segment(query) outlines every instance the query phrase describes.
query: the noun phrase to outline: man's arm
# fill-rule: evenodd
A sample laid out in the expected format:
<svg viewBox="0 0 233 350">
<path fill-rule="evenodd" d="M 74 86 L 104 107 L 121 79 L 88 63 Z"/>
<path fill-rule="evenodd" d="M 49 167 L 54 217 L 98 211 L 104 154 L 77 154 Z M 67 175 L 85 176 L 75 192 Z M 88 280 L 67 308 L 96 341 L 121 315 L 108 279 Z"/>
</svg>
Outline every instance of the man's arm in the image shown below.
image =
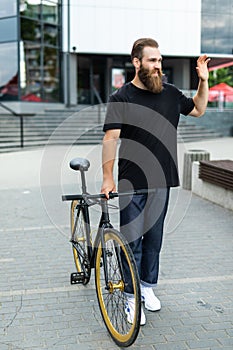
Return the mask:
<svg viewBox="0 0 233 350">
<path fill-rule="evenodd" d="M 111 130 L 107 130 L 103 139 L 102 158 L 102 159 L 103 181 L 101 189 L 101 193 L 105 194 L 108 199 L 109 197 L 109 192 L 114 192 L 116 191 L 116 187 L 113 175 L 113 171 L 116 153 L 117 146 L 117 142 L 119 138 L 121 129 L 113 129 Z"/>
<path fill-rule="evenodd" d="M 208 100 L 208 89 L 209 91 L 208 82 L 209 74 L 207 65 L 210 60 L 207 55 L 203 55 L 203 56 L 198 57 L 196 70 L 199 78 L 199 83 L 197 91 L 193 99 L 195 106 L 189 115 L 196 117 L 198 117 L 202 116 L 205 112 L 207 106 Z"/>
</svg>

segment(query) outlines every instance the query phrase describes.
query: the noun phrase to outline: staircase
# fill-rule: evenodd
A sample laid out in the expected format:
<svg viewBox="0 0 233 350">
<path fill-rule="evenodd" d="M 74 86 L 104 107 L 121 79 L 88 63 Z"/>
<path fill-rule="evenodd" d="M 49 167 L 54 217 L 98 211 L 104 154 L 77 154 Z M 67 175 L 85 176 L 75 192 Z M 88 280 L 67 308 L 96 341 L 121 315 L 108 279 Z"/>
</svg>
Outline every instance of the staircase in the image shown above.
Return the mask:
<svg viewBox="0 0 233 350">
<path fill-rule="evenodd" d="M 42 146 L 47 144 L 56 145 L 74 144 L 87 145 L 100 143 L 103 137 L 103 133 L 102 128 L 105 115 L 105 106 L 87 106 L 78 110 L 67 109 L 57 110 L 48 109 L 43 112 L 32 117 L 24 117 L 24 148 L 30 148 Z M 20 121 L 18 117 L 14 117 L 9 114 L 0 114 L 0 152 L 6 152 L 20 150 Z M 178 142 L 190 142 L 220 137 L 220 134 L 202 127 L 198 127 L 190 122 L 181 121 L 178 128 Z"/>
<path fill-rule="evenodd" d="M 100 110 L 98 106 L 88 107 L 78 110 L 65 109 L 61 110 L 45 110 L 44 113 L 37 114 L 32 117 L 24 117 L 24 138 L 23 142 L 24 148 L 33 147 L 44 146 L 48 144 L 54 145 L 77 144 L 96 144 L 102 141 L 103 135 L 102 129 L 105 113 L 104 107 L 102 105 Z M 9 114 L 0 114 L 0 152 L 5 152 L 19 150 L 21 145 L 20 132 L 20 118 L 12 116 Z"/>
<path fill-rule="evenodd" d="M 219 133 L 213 130 L 207 129 L 204 127 L 198 126 L 193 123 L 190 121 L 180 121 L 178 128 L 178 142 L 189 142 L 202 141 L 204 140 L 217 138 L 223 136 Z"/>
</svg>

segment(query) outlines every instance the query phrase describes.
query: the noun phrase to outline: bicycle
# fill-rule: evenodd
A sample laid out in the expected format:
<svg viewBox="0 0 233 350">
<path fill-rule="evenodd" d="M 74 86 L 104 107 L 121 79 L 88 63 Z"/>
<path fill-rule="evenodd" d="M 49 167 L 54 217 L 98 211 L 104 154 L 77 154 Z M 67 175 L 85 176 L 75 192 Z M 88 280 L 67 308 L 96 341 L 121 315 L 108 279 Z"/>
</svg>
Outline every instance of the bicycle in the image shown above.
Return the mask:
<svg viewBox="0 0 233 350">
<path fill-rule="evenodd" d="M 90 281 L 91 275 L 91 269 L 95 269 L 95 283 L 98 302 L 103 320 L 110 335 L 117 345 L 121 347 L 127 347 L 133 344 L 137 338 L 140 327 L 141 309 L 141 301 L 140 282 L 134 256 L 124 236 L 111 225 L 109 214 L 109 203 L 104 194 L 89 194 L 87 191 L 85 173 L 90 166 L 90 162 L 86 159 L 82 158 L 76 158 L 70 161 L 70 168 L 81 173 L 81 184 L 82 194 L 63 195 L 62 200 L 71 200 L 71 239 L 74 261 L 76 266 L 77 272 L 71 274 L 71 284 L 81 284 L 86 285 Z M 125 291 L 128 281 L 125 280 L 122 262 L 122 257 L 127 264 L 130 271 L 135 301 L 135 309 L 134 318 L 132 324 L 127 321 L 127 317 L 125 310 L 127 299 Z M 97 234 L 93 243 L 92 241 L 90 223 L 89 207 L 95 205 L 100 205 L 101 209 L 101 214 Z M 137 191 L 128 193 L 109 193 L 110 199 L 124 195 L 135 194 Z"/>
</svg>

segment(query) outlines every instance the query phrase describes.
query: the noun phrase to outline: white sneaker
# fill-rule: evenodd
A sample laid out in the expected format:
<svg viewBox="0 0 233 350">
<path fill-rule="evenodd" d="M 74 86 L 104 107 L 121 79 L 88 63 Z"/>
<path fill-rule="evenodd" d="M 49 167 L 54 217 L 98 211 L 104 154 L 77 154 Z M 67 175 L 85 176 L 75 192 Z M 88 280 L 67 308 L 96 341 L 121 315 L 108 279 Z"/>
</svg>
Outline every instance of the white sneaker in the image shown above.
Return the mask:
<svg viewBox="0 0 233 350">
<path fill-rule="evenodd" d="M 127 298 L 127 302 L 125 306 L 125 312 L 127 316 L 127 320 L 130 324 L 134 324 L 133 323 L 135 308 L 135 299 L 133 298 Z M 141 326 L 146 324 L 146 318 L 142 306 L 141 309 L 141 315 L 140 324 Z"/>
<path fill-rule="evenodd" d="M 142 285 L 141 286 L 141 292 L 142 300 L 145 304 L 145 308 L 150 311 L 159 311 L 161 308 L 161 303 L 159 299 L 155 296 L 152 288 L 150 287 L 146 287 Z"/>
</svg>

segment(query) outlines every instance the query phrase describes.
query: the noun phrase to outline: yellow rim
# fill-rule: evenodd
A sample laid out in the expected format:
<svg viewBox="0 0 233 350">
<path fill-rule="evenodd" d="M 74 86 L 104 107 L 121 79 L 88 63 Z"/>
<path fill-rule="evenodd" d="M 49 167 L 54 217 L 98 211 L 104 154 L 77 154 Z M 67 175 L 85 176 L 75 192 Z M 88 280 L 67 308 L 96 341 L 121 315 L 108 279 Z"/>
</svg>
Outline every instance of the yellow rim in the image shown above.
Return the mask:
<svg viewBox="0 0 233 350">
<path fill-rule="evenodd" d="M 120 342 L 123 343 L 128 341 L 132 337 L 134 330 L 136 326 L 136 312 L 135 314 L 133 323 L 129 329 L 129 332 L 125 334 L 119 333 L 113 325 L 110 319 L 107 311 L 105 305 L 102 292 L 101 279 L 100 265 L 102 252 L 101 248 L 101 244 L 100 242 L 97 250 L 96 263 L 96 284 L 99 302 L 103 317 L 105 321 L 107 327 L 112 336 Z M 105 242 L 113 238 L 121 247 L 124 252 L 126 258 L 131 272 L 132 281 L 134 292 L 136 289 L 136 284 L 137 282 L 134 275 L 131 264 L 130 259 L 124 245 L 119 237 L 112 232 L 108 232 L 110 233 L 105 234 Z M 123 281 L 119 281 L 118 284 L 110 285 L 109 293 L 113 292 L 115 288 L 119 288 L 123 293 L 124 289 L 124 285 Z M 140 305 L 137 299 L 136 301 L 136 305 Z"/>
</svg>

